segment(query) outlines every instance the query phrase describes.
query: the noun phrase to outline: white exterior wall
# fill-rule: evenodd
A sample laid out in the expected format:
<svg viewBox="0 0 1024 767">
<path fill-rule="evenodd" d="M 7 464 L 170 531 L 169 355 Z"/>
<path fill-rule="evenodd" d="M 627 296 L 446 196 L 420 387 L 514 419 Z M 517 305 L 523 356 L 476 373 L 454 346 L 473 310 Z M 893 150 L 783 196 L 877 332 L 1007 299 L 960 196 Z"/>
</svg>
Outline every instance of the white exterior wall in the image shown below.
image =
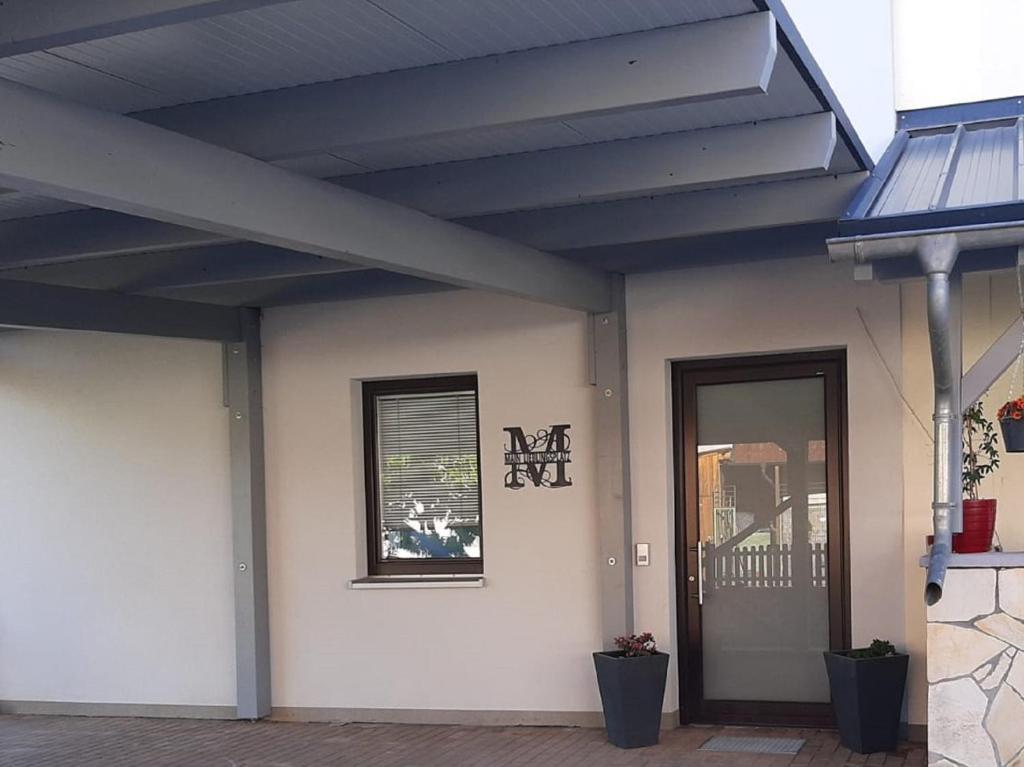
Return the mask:
<svg viewBox="0 0 1024 767">
<path fill-rule="evenodd" d="M 828 264 L 823 257 L 632 276 L 627 281 L 634 541 L 652 543 L 651 567 L 635 569 L 636 630 L 649 630 L 677 647 L 675 604 L 674 518 L 670 378 L 670 360 L 846 347 L 848 355 L 849 497 L 852 635 L 856 646 L 881 636 L 902 647 L 905 638 L 903 594 L 901 403 L 887 366 L 898 378 L 901 364 L 899 291 L 896 286 L 854 282 L 850 266 Z M 664 710 L 678 709 L 678 671 L 673 661 Z M 875 350 L 858 310 L 878 345 L 881 355 Z"/>
<path fill-rule="evenodd" d="M 1024 3 L 1016 0 L 894 0 L 894 17 L 896 70 L 896 102 L 898 110 L 905 110 L 1019 96 L 1024 95 L 1024 60 L 1020 55 L 1020 39 L 1024 24 Z"/>
<path fill-rule="evenodd" d="M 784 0 L 784 6 L 793 19 L 800 34 L 839 100 L 869 153 L 877 160 L 891 141 L 895 128 L 895 86 L 893 44 L 893 2 L 898 6 L 906 0 Z M 920 5 L 930 4 L 932 0 L 921 0 Z"/>
<path fill-rule="evenodd" d="M 272 659 L 275 708 L 408 709 L 593 712 L 600 709 L 590 654 L 600 646 L 597 516 L 594 486 L 594 389 L 588 384 L 585 314 L 509 298 L 470 291 L 269 310 L 264 323 L 264 381 Z M 472 589 L 350 590 L 347 582 L 366 574 L 360 379 L 476 372 L 479 384 L 485 587 Z M 555 423 L 571 423 L 573 486 L 568 488 L 507 490 L 503 485 L 503 427 L 517 425 L 530 432 Z"/>
<path fill-rule="evenodd" d="M 396 718 L 395 710 L 594 713 L 600 709 L 590 653 L 601 646 L 593 388 L 588 383 L 584 314 L 478 292 L 465 291 L 269 310 L 264 321 L 264 376 L 273 704 L 282 715 L 344 718 L 346 710 L 381 709 L 381 718 Z M 0 336 L 0 423 L 20 440 L 5 442 L 3 487 L 4 526 L 17 534 L 0 538 L 0 628 L 9 639 L 0 659 L 0 699 L 215 704 L 234 702 L 228 449 L 217 345 L 75 334 L 17 333 Z M 849 355 L 850 497 L 854 640 L 905 640 L 900 400 L 857 312 L 858 307 L 896 377 L 901 366 L 899 290 L 895 286 L 854 283 L 849 267 L 828 265 L 823 258 L 631 276 L 628 280 L 634 538 L 652 544 L 652 566 L 635 570 L 637 630 L 650 630 L 676 656 L 669 360 L 846 346 Z M 469 372 L 479 375 L 486 587 L 478 589 L 350 590 L 348 581 L 366 574 L 360 379 Z M 573 487 L 562 489 L 504 489 L 503 426 L 542 427 L 571 423 Z M 673 663 L 664 709 L 678 709 L 677 671 Z"/>
<path fill-rule="evenodd" d="M 233 610 L 227 413 L 222 406 L 220 345 L 98 334 L 20 331 L 0 334 L 0 618 L 0 700 L 233 706 L 235 702 Z"/>
</svg>

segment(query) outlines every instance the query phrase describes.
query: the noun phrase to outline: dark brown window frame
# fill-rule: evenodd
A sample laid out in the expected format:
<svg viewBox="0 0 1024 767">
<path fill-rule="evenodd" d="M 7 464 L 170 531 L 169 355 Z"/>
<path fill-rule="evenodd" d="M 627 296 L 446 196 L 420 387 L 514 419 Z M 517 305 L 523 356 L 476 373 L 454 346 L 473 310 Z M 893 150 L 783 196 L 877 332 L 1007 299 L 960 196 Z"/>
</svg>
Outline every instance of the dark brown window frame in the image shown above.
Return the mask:
<svg viewBox="0 0 1024 767">
<path fill-rule="evenodd" d="M 479 418 L 479 391 L 477 375 L 459 375 L 363 381 L 362 386 L 367 539 L 368 571 L 369 576 L 386 576 L 483 574 L 483 500 L 481 476 Z M 378 487 L 377 419 L 376 396 L 383 394 L 416 394 L 453 392 L 472 390 L 476 396 L 478 484 L 480 503 L 480 558 L 437 558 L 385 559 L 382 555 L 382 542 Z"/>
</svg>

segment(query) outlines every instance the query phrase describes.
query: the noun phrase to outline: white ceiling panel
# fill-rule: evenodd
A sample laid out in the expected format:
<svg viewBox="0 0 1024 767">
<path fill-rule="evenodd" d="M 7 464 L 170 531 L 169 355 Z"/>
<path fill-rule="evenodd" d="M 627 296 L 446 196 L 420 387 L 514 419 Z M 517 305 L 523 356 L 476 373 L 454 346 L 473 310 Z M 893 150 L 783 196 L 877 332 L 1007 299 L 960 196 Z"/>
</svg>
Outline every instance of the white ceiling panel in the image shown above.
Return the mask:
<svg viewBox="0 0 1024 767">
<path fill-rule="evenodd" d="M 709 20 L 758 11 L 753 0 L 296 0 L 278 5 L 116 36 L 0 60 L 0 76 L 105 109 L 126 113 L 316 83 Z M 767 94 L 608 114 L 562 122 L 529 123 L 391 143 L 372 143 L 337 151 L 320 151 L 274 164 L 305 175 L 322 178 L 498 156 L 759 121 L 819 112 L 824 108 L 781 46 Z M 0 221 L 74 210 L 79 206 L 31 194 L 0 194 Z M 848 149 L 840 143 L 829 172 L 853 170 L 857 165 Z M 31 222 L 45 231 L 48 221 Z"/>
<path fill-rule="evenodd" d="M 372 168 L 354 163 L 329 153 L 316 154 L 274 161 L 272 164 L 300 174 L 318 178 L 324 178 L 363 173 Z"/>
<path fill-rule="evenodd" d="M 588 143 L 588 139 L 575 130 L 562 123 L 539 123 L 488 129 L 450 136 L 431 137 L 418 140 L 346 148 L 343 152 L 344 158 L 372 170 L 382 170 L 409 167 L 523 152 Z"/>
<path fill-rule="evenodd" d="M 756 8 L 752 0 L 518 0 L 514 3 L 507 0 L 373 0 L 376 4 L 446 48 L 455 58 L 469 58 L 662 27 L 695 22 L 754 12 Z"/>
<path fill-rule="evenodd" d="M 592 141 L 603 141 L 687 130 L 691 130 L 813 113 L 823 110 L 820 104 L 808 88 L 791 60 L 784 53 L 777 58 L 767 94 L 699 102 L 655 109 L 625 112 L 572 120 L 569 124 Z"/>
<path fill-rule="evenodd" d="M 204 100 L 436 63 L 452 58 L 444 49 L 365 0 L 306 0 L 126 34 L 56 49 L 61 56 L 89 68 L 125 78 L 163 94 L 165 105 Z"/>
<path fill-rule="evenodd" d="M 298 0 L 287 3 L 130 33 L 0 60 L 0 76 L 113 111 L 128 112 L 435 64 L 443 62 L 729 16 L 757 10 L 750 0 L 447 0 Z"/>
<path fill-rule="evenodd" d="M 10 220 L 58 213 L 80 209 L 83 207 L 64 201 L 46 197 L 15 192 L 0 194 L 0 221 Z"/>
<path fill-rule="evenodd" d="M 821 107 L 788 57 L 781 54 L 766 95 L 748 96 L 645 110 L 636 110 L 557 123 L 522 125 L 405 142 L 397 146 L 387 144 L 367 145 L 338 151 L 344 158 L 372 170 L 382 170 L 532 151 L 583 144 L 751 122 L 819 112 Z"/>
<path fill-rule="evenodd" d="M 162 106 L 166 98 L 162 94 L 127 80 L 86 67 L 45 51 L 6 58 L 0 58 L 0 77 L 45 91 L 59 96 L 102 109 L 118 112 L 137 111 Z"/>
</svg>

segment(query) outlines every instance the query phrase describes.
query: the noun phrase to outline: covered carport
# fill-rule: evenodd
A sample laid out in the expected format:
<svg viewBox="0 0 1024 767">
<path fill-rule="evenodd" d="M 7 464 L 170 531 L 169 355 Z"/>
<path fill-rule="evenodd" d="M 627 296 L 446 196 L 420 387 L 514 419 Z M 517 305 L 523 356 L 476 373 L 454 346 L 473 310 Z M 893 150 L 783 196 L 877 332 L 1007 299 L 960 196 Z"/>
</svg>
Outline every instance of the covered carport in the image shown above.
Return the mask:
<svg viewBox="0 0 1024 767">
<path fill-rule="evenodd" d="M 613 5 L 534 2 L 511 9 L 500 3 L 294 0 L 290 2 L 154 0 L 94 4 L 6 2 L 0 15 L 0 325 L 192 339 L 222 344 L 230 458 L 233 558 L 235 648 L 238 718 L 261 718 L 271 711 L 260 347 L 260 311 L 280 306 L 458 289 L 485 290 L 577 310 L 591 315 L 594 401 L 598 412 L 602 630 L 607 638 L 632 629 L 631 558 L 623 273 L 817 254 L 873 162 L 782 3 L 769 0 L 659 2 L 640 0 Z"/>
</svg>

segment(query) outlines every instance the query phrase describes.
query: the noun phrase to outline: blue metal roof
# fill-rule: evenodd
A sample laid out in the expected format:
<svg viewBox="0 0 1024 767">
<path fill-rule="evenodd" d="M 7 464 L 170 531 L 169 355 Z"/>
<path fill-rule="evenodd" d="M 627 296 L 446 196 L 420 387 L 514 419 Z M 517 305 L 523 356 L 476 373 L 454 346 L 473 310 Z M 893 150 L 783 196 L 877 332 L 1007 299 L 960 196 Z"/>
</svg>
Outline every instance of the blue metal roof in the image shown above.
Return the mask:
<svg viewBox="0 0 1024 767">
<path fill-rule="evenodd" d="M 1024 220 L 1024 114 L 983 122 L 959 122 L 949 125 L 899 132 L 869 178 L 857 194 L 839 225 L 841 236 L 883 233 Z M 969 120 L 969 112 L 960 111 L 957 115 Z M 915 121 L 900 120 L 906 125 Z"/>
</svg>

